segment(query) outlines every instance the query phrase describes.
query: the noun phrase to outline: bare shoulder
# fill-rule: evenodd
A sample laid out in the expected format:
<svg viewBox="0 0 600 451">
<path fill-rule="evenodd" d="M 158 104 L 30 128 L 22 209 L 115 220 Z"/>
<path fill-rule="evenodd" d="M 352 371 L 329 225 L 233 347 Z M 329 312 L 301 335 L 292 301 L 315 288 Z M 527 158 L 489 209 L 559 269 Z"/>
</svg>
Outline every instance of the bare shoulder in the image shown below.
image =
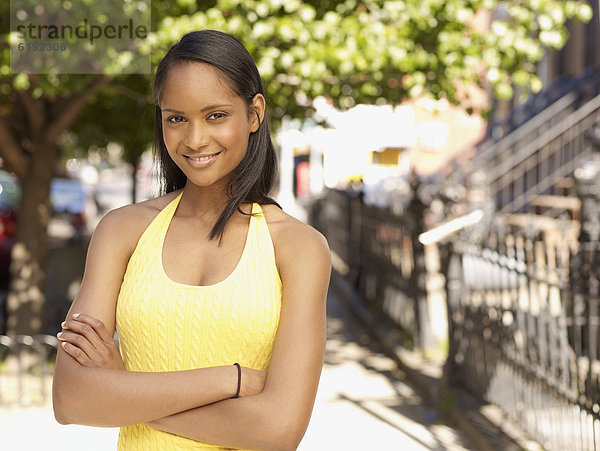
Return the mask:
<svg viewBox="0 0 600 451">
<path fill-rule="evenodd" d="M 330 262 L 330 253 L 328 244 L 324 236 L 318 231 L 311 226 L 300 221 L 274 205 L 263 205 L 262 207 L 265 218 L 268 225 L 275 250 L 278 266 L 283 265 L 288 261 L 298 263 L 302 260 L 309 262 L 318 263 L 329 266 Z"/>
<path fill-rule="evenodd" d="M 103 217 L 98 224 L 94 233 L 93 241 L 102 242 L 104 245 L 112 243 L 117 246 L 130 255 L 133 251 L 140 237 L 160 211 L 166 207 L 179 193 L 178 191 L 135 204 L 125 206 L 112 210 Z"/>
</svg>

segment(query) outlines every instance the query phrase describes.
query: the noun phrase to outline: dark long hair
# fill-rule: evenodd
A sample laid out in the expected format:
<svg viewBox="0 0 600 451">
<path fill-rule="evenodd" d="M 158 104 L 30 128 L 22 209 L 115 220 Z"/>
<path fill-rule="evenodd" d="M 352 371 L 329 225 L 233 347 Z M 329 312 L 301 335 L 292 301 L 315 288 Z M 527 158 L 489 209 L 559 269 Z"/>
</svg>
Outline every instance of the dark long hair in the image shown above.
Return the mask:
<svg viewBox="0 0 600 451">
<path fill-rule="evenodd" d="M 154 96 L 156 112 L 153 149 L 159 164 L 162 178 L 161 189 L 162 193 L 168 193 L 184 187 L 187 177 L 169 156 L 163 137 L 160 101 L 164 84 L 171 69 L 180 63 L 193 62 L 207 63 L 218 69 L 228 78 L 230 87 L 245 101 L 250 111 L 255 94 L 264 94 L 262 82 L 257 68 L 252 58 L 244 46 L 236 39 L 225 33 L 213 30 L 202 30 L 188 33 L 181 40 L 171 47 L 158 65 L 154 82 Z M 266 111 L 257 131 L 250 134 L 246 154 L 239 164 L 234 170 L 226 188 L 228 202 L 210 233 L 211 240 L 217 237 L 222 240 L 225 227 L 228 221 L 236 211 L 244 214 L 240 207 L 241 202 L 253 202 L 279 205 L 268 195 L 276 178 L 276 154 L 271 138 Z"/>
</svg>

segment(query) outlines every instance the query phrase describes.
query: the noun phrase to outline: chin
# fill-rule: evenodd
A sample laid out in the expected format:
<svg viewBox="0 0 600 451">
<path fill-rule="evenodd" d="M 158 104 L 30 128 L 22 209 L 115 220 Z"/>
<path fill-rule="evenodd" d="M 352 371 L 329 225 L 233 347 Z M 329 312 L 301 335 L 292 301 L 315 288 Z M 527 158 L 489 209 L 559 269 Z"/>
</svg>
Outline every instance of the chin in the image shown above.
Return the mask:
<svg viewBox="0 0 600 451">
<path fill-rule="evenodd" d="M 199 188 L 207 188 L 219 186 L 224 190 L 230 177 L 209 178 L 187 177 L 187 178 L 188 182 Z"/>
</svg>

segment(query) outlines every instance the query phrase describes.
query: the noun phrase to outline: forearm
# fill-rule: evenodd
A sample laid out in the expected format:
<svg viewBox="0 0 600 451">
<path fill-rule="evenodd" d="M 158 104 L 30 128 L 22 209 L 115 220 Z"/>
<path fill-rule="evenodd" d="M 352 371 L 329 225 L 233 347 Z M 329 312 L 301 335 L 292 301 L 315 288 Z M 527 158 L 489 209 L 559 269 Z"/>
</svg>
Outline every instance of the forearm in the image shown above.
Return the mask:
<svg viewBox="0 0 600 451">
<path fill-rule="evenodd" d="M 307 427 L 309 416 L 304 415 L 300 409 L 290 408 L 289 400 L 275 400 L 271 394 L 263 393 L 259 395 L 236 399 L 229 399 L 210 405 L 179 413 L 147 423 L 150 427 L 203 442 L 226 447 L 259 450 L 279 450 L 296 449 Z"/>
<path fill-rule="evenodd" d="M 72 423 L 96 426 L 114 427 L 145 422 L 226 399 L 236 394 L 237 369 L 233 366 L 215 367 L 184 371 L 156 373 L 131 372 L 100 368 L 90 368 L 81 366 L 73 361 L 65 361 L 72 358 L 63 354 L 63 361 L 57 364 L 53 389 L 53 402 L 56 419 L 61 423 L 66 424 Z"/>
</svg>

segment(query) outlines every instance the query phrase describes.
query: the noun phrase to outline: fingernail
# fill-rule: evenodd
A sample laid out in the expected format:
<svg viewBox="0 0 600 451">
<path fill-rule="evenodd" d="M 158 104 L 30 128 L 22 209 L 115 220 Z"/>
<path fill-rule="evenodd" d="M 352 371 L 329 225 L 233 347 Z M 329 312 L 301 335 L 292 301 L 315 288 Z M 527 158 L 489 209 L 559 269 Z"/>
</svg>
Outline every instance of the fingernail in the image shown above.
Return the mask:
<svg viewBox="0 0 600 451">
<path fill-rule="evenodd" d="M 67 342 L 61 342 L 61 346 L 64 347 L 68 346 L 67 345 Z"/>
<path fill-rule="evenodd" d="M 63 329 L 66 325 L 66 321 L 64 321 L 61 323 L 61 327 L 63 327 Z"/>
<path fill-rule="evenodd" d="M 78 313 L 74 314 L 73 313 L 73 318 L 77 318 L 81 315 Z"/>
<path fill-rule="evenodd" d="M 61 332 L 57 333 L 57 337 L 60 338 L 63 334 L 64 333 Z"/>
</svg>

